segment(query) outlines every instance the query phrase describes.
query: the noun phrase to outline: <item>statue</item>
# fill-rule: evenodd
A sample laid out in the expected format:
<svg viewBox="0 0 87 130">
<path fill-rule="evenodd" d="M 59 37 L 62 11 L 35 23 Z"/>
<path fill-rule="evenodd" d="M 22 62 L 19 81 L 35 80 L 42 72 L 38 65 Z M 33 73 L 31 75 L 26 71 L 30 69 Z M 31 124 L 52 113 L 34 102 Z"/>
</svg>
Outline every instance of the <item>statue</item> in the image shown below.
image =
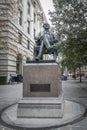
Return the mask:
<svg viewBox="0 0 87 130">
<path fill-rule="evenodd" d="M 54 60 L 56 60 L 58 54 L 57 49 L 57 47 L 55 43 L 59 42 L 58 41 L 56 37 L 53 32 L 51 32 L 49 31 L 50 27 L 51 26 L 47 23 L 46 23 L 43 25 L 44 31 L 39 33 L 37 37 L 35 37 L 35 40 L 36 44 L 34 48 L 34 59 L 40 61 L 38 60 L 43 60 L 43 54 L 53 54 Z"/>
</svg>

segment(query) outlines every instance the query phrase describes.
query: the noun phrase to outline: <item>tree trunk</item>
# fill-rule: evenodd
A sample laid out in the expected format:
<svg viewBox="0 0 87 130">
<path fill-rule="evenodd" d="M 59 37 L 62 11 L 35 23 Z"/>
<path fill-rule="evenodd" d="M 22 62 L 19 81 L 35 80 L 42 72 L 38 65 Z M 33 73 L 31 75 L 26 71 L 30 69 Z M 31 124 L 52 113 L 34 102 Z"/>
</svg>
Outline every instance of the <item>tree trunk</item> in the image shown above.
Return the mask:
<svg viewBox="0 0 87 130">
<path fill-rule="evenodd" d="M 76 72 L 75 74 L 76 70 L 74 67 L 73 71 L 74 75 L 74 79 L 76 80 Z"/>
<path fill-rule="evenodd" d="M 79 67 L 79 70 L 80 74 L 79 72 L 80 76 L 80 82 L 81 84 L 82 80 L 81 76 L 82 78 L 81 73 L 81 67 Z"/>
</svg>

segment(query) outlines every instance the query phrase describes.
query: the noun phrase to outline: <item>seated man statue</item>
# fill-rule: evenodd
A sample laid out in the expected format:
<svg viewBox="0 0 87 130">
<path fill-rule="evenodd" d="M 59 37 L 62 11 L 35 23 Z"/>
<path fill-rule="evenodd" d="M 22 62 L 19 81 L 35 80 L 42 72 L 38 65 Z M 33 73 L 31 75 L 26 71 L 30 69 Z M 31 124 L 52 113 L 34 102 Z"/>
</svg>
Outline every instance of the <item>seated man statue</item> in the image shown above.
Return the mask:
<svg viewBox="0 0 87 130">
<path fill-rule="evenodd" d="M 57 50 L 57 46 L 54 44 L 58 42 L 57 38 L 56 37 L 53 32 L 51 32 L 49 31 L 50 27 L 51 26 L 47 23 L 46 23 L 43 25 L 44 31 L 39 33 L 37 37 L 35 37 L 35 40 L 36 44 L 34 48 L 34 59 L 37 60 L 43 60 L 43 54 L 53 54 L 54 60 L 56 60 L 58 54 Z"/>
</svg>

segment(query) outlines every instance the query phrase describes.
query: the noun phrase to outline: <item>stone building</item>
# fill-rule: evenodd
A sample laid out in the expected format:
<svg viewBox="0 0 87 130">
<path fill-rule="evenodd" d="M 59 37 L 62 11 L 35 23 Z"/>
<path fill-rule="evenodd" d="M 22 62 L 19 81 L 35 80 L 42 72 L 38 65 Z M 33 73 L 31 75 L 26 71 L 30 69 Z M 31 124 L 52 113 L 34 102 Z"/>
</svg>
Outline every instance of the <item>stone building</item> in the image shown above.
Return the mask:
<svg viewBox="0 0 87 130">
<path fill-rule="evenodd" d="M 33 58 L 33 54 L 34 40 L 35 35 L 40 31 L 41 31 L 43 22 L 45 22 L 47 21 L 44 13 L 39 0 L 0 0 L 0 83 L 8 83 L 9 81 L 10 76 L 12 73 L 12 75 L 17 73 L 19 74 L 23 74 L 23 64 L 27 63 L 26 62 L 26 60 L 29 60 Z"/>
</svg>

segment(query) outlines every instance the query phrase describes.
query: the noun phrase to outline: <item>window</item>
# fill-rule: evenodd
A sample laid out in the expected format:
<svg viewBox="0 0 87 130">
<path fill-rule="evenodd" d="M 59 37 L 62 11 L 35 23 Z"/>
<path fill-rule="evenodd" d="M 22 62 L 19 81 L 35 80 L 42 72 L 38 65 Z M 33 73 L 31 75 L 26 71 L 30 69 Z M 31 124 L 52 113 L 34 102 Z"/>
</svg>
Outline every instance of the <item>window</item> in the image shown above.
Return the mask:
<svg viewBox="0 0 87 130">
<path fill-rule="evenodd" d="M 16 63 L 16 72 L 20 74 L 22 74 L 22 54 L 18 54 L 17 56 Z"/>
<path fill-rule="evenodd" d="M 30 5 L 29 0 L 27 4 L 28 4 L 28 10 L 27 11 L 29 15 L 30 13 Z"/>
<path fill-rule="evenodd" d="M 36 3 L 35 0 L 33 6 L 34 4 L 34 9 L 36 7 Z"/>
<path fill-rule="evenodd" d="M 29 51 L 30 49 L 30 41 L 28 39 L 27 43 L 27 47 Z"/>
<path fill-rule="evenodd" d="M 30 59 L 31 58 L 27 57 L 26 62 L 30 61 Z"/>
<path fill-rule="evenodd" d="M 22 25 L 22 16 L 23 14 L 21 10 L 19 10 L 19 25 L 23 26 Z"/>
<path fill-rule="evenodd" d="M 18 43 L 21 44 L 22 44 L 22 34 L 20 33 L 18 33 Z"/>
<path fill-rule="evenodd" d="M 34 12 L 34 24 L 36 21 L 36 14 Z"/>
<path fill-rule="evenodd" d="M 30 34 L 30 21 L 28 21 L 27 33 Z"/>
<path fill-rule="evenodd" d="M 36 29 L 34 29 L 34 39 L 36 35 Z"/>
</svg>

